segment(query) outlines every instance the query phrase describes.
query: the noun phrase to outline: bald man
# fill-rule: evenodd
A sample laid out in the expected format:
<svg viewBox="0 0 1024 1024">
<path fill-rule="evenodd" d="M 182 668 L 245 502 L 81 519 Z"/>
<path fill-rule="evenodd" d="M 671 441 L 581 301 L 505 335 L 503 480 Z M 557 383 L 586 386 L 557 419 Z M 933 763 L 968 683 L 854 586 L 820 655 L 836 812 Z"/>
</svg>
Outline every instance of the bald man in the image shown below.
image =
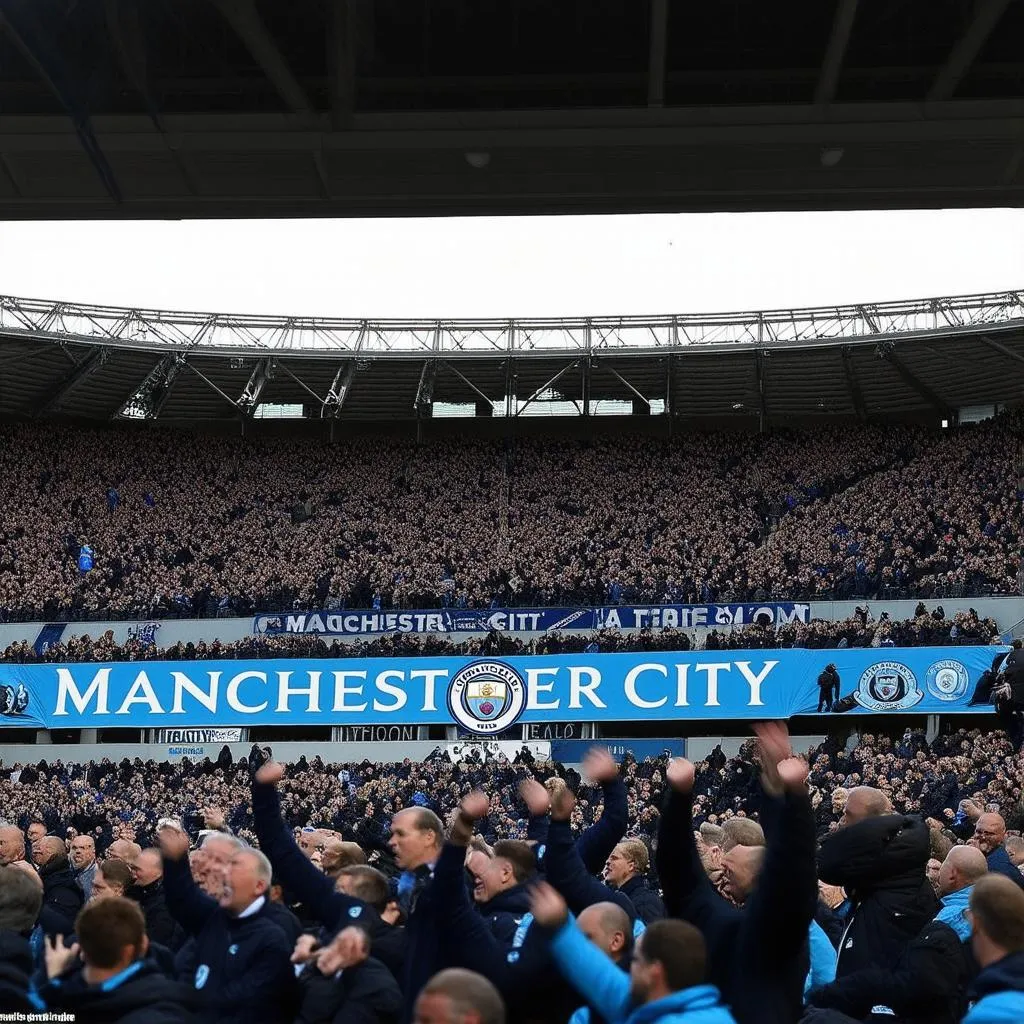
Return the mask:
<svg viewBox="0 0 1024 1024">
<path fill-rule="evenodd" d="M 24 862 L 26 858 L 26 847 L 24 835 L 20 829 L 15 826 L 2 826 L 0 830 L 0 865 L 5 866 L 20 861 Z"/>
<path fill-rule="evenodd" d="M 622 907 L 612 902 L 600 902 L 585 908 L 576 920 L 580 929 L 589 940 L 617 964 L 628 969 L 633 943 L 633 927 L 628 915 Z"/>
<path fill-rule="evenodd" d="M 997 813 L 984 813 L 977 820 L 974 834 L 969 841 L 970 845 L 976 847 L 985 855 L 990 872 L 1004 875 L 1024 890 L 1024 876 L 1011 860 L 1004 845 L 1007 838 L 1005 820 Z"/>
<path fill-rule="evenodd" d="M 889 798 L 879 790 L 869 786 L 859 786 L 849 790 L 841 819 L 839 823 L 840 827 L 847 827 L 869 818 L 892 814 L 892 807 Z"/>
<path fill-rule="evenodd" d="M 943 904 L 937 915 L 906 948 L 902 956 L 891 966 L 870 967 L 845 975 L 842 979 L 808 994 L 810 1005 L 838 1011 L 857 1020 L 893 1015 L 901 1021 L 927 1021 L 931 1024 L 957 1024 L 966 1008 L 966 991 L 975 970 L 970 950 L 971 926 L 966 914 L 974 884 L 988 873 L 984 855 L 975 848 L 962 846 L 951 849 L 940 869 L 938 885 Z"/>
<path fill-rule="evenodd" d="M 76 915 L 84 903 L 84 895 L 75 877 L 67 855 L 67 847 L 63 840 L 57 836 L 47 835 L 38 840 L 33 847 L 33 858 L 43 882 L 44 896 L 39 920 L 46 935 L 68 935 L 72 933 Z"/>
<path fill-rule="evenodd" d="M 116 859 L 124 861 L 129 867 L 133 867 L 142 851 L 140 846 L 134 842 L 123 839 L 118 839 L 111 843 L 107 849 L 105 855 L 109 859 Z"/>
</svg>

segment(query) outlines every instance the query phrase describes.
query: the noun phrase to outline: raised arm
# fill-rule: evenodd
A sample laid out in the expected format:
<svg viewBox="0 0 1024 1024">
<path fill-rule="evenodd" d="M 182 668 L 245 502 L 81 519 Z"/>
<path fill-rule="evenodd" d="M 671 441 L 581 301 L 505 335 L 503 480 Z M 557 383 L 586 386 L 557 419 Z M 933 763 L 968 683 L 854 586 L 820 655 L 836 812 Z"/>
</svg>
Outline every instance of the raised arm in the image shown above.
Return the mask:
<svg viewBox="0 0 1024 1024">
<path fill-rule="evenodd" d="M 166 827 L 158 831 L 158 840 L 164 864 L 164 886 L 167 906 L 173 916 L 188 934 L 197 936 L 209 919 L 218 909 L 218 902 L 202 891 L 192 877 L 188 859 L 189 841 L 185 833 L 176 828 Z"/>
<path fill-rule="evenodd" d="M 555 933 L 551 946 L 552 954 L 562 974 L 579 992 L 584 999 L 606 1020 L 621 1020 L 626 1017 L 630 1002 L 630 976 L 619 968 L 595 945 L 586 938 L 573 920 L 569 920 L 567 904 L 554 887 L 546 883 L 539 883 L 533 892 L 531 910 L 538 925 Z"/>
<path fill-rule="evenodd" d="M 253 781 L 253 814 L 256 833 L 261 849 L 270 860 L 275 873 L 285 887 L 295 898 L 314 911 L 325 926 L 333 929 L 342 924 L 357 924 L 367 910 L 363 903 L 335 890 L 333 880 L 319 870 L 302 853 L 282 818 L 276 784 L 284 775 L 284 766 L 275 762 L 267 762 L 257 771 Z"/>
<path fill-rule="evenodd" d="M 757 886 L 745 909 L 747 934 L 761 938 L 761 954 L 779 961 L 787 961 L 797 954 L 806 941 L 810 924 L 814 917 L 818 897 L 815 824 L 806 784 L 809 769 L 805 760 L 792 756 L 787 727 L 780 723 L 765 723 L 757 727 L 765 798 L 762 802 L 760 817 L 766 843 L 765 860 Z"/>
<path fill-rule="evenodd" d="M 669 790 L 659 822 L 658 839 L 655 861 L 664 901 L 669 916 L 683 918 L 700 927 L 718 905 L 725 906 L 709 881 L 694 841 L 692 816 L 695 767 L 686 758 L 675 758 L 667 765 L 666 774 Z"/>
<path fill-rule="evenodd" d="M 618 765 L 606 748 L 594 747 L 586 756 L 583 763 L 583 775 L 601 786 L 603 793 L 603 811 L 601 817 L 580 835 L 576 843 L 576 849 L 587 873 L 599 874 L 612 851 L 625 835 L 628 825 L 628 800 L 626 786 L 619 774 Z"/>
</svg>

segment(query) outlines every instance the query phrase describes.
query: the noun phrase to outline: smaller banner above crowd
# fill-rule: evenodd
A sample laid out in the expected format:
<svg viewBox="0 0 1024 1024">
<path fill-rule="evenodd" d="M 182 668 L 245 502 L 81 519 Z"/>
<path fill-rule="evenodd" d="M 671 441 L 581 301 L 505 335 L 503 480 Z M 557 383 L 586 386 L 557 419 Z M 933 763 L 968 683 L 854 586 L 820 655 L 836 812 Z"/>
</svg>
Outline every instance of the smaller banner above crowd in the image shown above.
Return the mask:
<svg viewBox="0 0 1024 1024">
<path fill-rule="evenodd" d="M 732 628 L 756 623 L 771 625 L 811 621 L 811 605 L 806 603 L 771 602 L 766 603 L 634 606 L 620 605 L 585 608 L 449 609 L 397 611 L 337 611 L 289 612 L 258 615 L 253 622 L 253 633 L 259 635 L 304 634 L 330 636 L 369 636 L 393 633 L 439 634 L 458 633 L 543 633 L 607 629 Z"/>
<path fill-rule="evenodd" d="M 666 721 L 696 719 L 786 719 L 796 715 L 845 712 L 944 713 L 991 710 L 991 705 L 970 705 L 978 681 L 1004 647 L 921 648 L 679 652 L 526 656 L 503 659 L 433 658 L 115 663 L 0 665 L 0 721 L 5 726 L 47 728 L 141 727 L 146 728 L 216 728 L 253 725 L 341 725 L 354 726 L 455 724 L 470 734 L 497 737 L 517 723 Z"/>
</svg>

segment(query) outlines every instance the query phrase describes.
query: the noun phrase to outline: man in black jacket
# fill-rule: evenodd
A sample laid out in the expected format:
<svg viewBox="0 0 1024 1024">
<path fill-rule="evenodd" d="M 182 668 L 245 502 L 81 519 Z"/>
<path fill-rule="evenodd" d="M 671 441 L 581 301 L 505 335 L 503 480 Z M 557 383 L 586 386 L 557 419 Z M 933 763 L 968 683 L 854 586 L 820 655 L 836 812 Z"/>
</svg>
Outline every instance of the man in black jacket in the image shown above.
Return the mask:
<svg viewBox="0 0 1024 1024">
<path fill-rule="evenodd" d="M 837 981 L 809 993 L 808 1002 L 815 1006 L 837 1010 L 857 1020 L 899 1021 L 903 1024 L 958 1024 L 964 1010 L 967 987 L 977 968 L 969 948 L 970 924 L 965 914 L 973 884 L 987 874 L 987 865 L 981 851 L 960 845 L 949 852 L 940 872 L 939 889 L 943 905 L 937 916 L 908 944 L 902 957 L 895 963 L 866 968 L 846 974 Z"/>
<path fill-rule="evenodd" d="M 68 949 L 58 942 L 48 943 L 46 953 L 47 984 L 40 990 L 39 997 L 50 1012 L 71 1012 L 78 1021 L 102 1021 L 108 1024 L 185 1024 L 193 1019 L 190 1011 L 195 996 L 188 987 L 165 976 L 152 960 L 146 959 L 147 943 L 144 917 L 136 903 L 121 897 L 95 900 L 81 912 L 76 923 L 78 943 Z M 82 964 L 77 963 L 80 951 Z"/>
<path fill-rule="evenodd" d="M 9 867 L 0 867 L 0 1012 L 31 1012 L 39 1009 L 29 998 L 30 981 L 33 971 L 33 957 L 30 939 L 42 902 L 42 889 L 39 880 L 20 870 Z"/>
<path fill-rule="evenodd" d="M 501 840 L 494 845 L 492 855 L 477 850 L 469 856 L 468 867 L 474 879 L 473 895 L 479 911 L 487 920 L 495 937 L 510 947 L 516 931 L 529 910 L 530 900 L 527 884 L 536 873 L 536 862 L 532 848 L 525 841 Z"/>
<path fill-rule="evenodd" d="M 825 837 L 819 852 L 818 873 L 823 882 L 844 887 L 851 904 L 839 948 L 836 972 L 837 979 L 866 967 L 892 965 L 898 961 L 908 944 L 940 910 L 938 899 L 924 871 L 931 852 L 928 828 L 919 817 L 886 814 L 860 820 Z"/>
<path fill-rule="evenodd" d="M 757 879 L 742 909 L 732 906 L 713 889 L 702 864 L 693 837 L 692 813 L 695 770 L 690 762 L 678 757 L 668 765 L 669 795 L 660 821 L 656 861 L 668 914 L 696 925 L 704 935 L 709 957 L 709 981 L 718 987 L 739 1024 L 790 1024 L 799 1018 L 803 1004 L 803 989 L 809 963 L 808 935 L 819 895 L 815 870 L 815 825 L 806 784 L 808 765 L 793 755 L 787 731 L 783 724 L 766 723 L 756 727 L 759 738 L 762 786 L 765 792 L 760 812 L 767 848 L 735 847 L 722 862 L 727 874 Z"/>
<path fill-rule="evenodd" d="M 649 869 L 649 853 L 643 841 L 638 838 L 621 842 L 614 848 L 607 861 L 604 873 L 605 881 L 629 898 L 635 909 L 638 917 L 645 925 L 666 917 L 665 907 L 660 897 L 648 887 L 644 879 Z"/>
<path fill-rule="evenodd" d="M 44 897 L 39 920 L 46 935 L 71 934 L 75 919 L 84 902 L 83 893 L 75 878 L 74 873 L 67 856 L 66 844 L 57 836 L 47 835 L 39 839 L 33 846 L 33 858 L 43 882 Z"/>
<path fill-rule="evenodd" d="M 202 892 L 192 878 L 187 857 L 189 845 L 187 836 L 177 829 L 166 827 L 160 830 L 159 841 L 164 860 L 167 905 L 187 934 L 195 940 L 190 962 L 196 964 L 192 982 L 199 995 L 201 1022 L 239 1024 L 277 1024 L 291 1014 L 296 993 L 294 973 L 290 963 L 291 945 L 265 909 L 271 878 L 271 867 L 263 853 L 250 849 L 237 850 L 226 869 L 224 889 L 219 902 Z"/>
<path fill-rule="evenodd" d="M 126 894 L 139 903 L 145 917 L 147 933 L 151 941 L 159 943 L 176 953 L 185 942 L 185 932 L 174 919 L 167 907 L 163 883 L 163 863 L 159 849 L 151 848 L 142 851 L 131 869 L 135 883 Z"/>
</svg>

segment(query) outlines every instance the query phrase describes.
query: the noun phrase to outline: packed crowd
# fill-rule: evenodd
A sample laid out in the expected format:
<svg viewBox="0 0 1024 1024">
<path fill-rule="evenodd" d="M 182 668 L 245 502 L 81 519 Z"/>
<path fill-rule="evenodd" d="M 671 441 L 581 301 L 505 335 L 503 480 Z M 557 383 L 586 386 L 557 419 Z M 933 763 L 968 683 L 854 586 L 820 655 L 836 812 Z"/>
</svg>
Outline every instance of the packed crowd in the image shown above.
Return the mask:
<svg viewBox="0 0 1024 1024">
<path fill-rule="evenodd" d="M 783 725 L 764 724 L 736 758 L 623 760 L 593 749 L 578 772 L 551 763 L 454 764 L 440 752 L 423 763 L 341 765 L 302 760 L 286 768 L 258 747 L 236 762 L 226 747 L 218 762 L 47 764 L 5 767 L 0 775 L 0 927 L 0 1012 L 69 1012 L 79 1021 L 383 1024 L 501 1024 L 505 1021 L 637 1024 L 841 1024 L 874 1020 L 982 1024 L 1024 1020 L 1024 809 L 1020 801 L 1024 770 L 1005 734 L 958 730 L 928 743 L 922 732 L 832 740 L 798 757 Z"/>
<path fill-rule="evenodd" d="M 467 441 L 421 446 L 374 438 L 335 446 L 209 438 L 185 445 L 180 434 L 144 429 L 84 429 L 40 424 L 0 426 L 0 468 L 7 495 L 0 513 L 0 620 L 240 615 L 293 608 L 404 607 L 690 602 L 912 594 L 928 597 L 1015 590 L 1018 578 L 1022 493 L 1018 439 L 1024 414 L 1018 411 L 979 425 L 935 433 L 916 427 L 840 427 L 808 433 L 690 435 L 669 442 L 637 437 L 590 441 L 519 440 L 512 444 Z M 292 516 L 298 504 L 311 515 Z"/>
<path fill-rule="evenodd" d="M 397 633 L 366 640 L 345 641 L 304 634 L 254 635 L 232 642 L 213 640 L 160 646 L 157 642 L 134 635 L 119 644 L 110 629 L 96 639 L 87 634 L 38 648 L 26 640 L 10 644 L 0 654 L 0 663 L 126 662 L 160 660 L 260 660 L 282 658 L 385 658 L 427 656 L 515 656 L 545 654 L 646 651 L 731 650 L 781 648 L 845 648 L 986 645 L 1001 639 L 996 621 L 982 618 L 972 609 L 947 620 L 941 606 L 930 612 L 921 604 L 914 619 L 893 622 L 885 612 L 876 621 L 865 606 L 850 620 L 784 624 L 779 627 L 753 624 L 725 632 L 670 629 L 627 632 L 611 629 L 588 633 L 552 633 L 529 639 L 494 632 L 458 642 L 443 636 Z"/>
</svg>

